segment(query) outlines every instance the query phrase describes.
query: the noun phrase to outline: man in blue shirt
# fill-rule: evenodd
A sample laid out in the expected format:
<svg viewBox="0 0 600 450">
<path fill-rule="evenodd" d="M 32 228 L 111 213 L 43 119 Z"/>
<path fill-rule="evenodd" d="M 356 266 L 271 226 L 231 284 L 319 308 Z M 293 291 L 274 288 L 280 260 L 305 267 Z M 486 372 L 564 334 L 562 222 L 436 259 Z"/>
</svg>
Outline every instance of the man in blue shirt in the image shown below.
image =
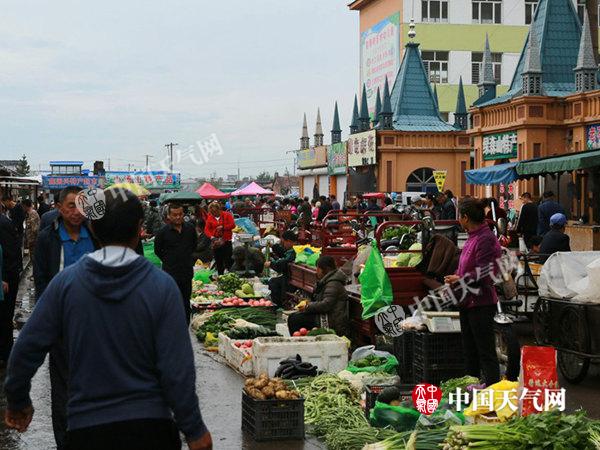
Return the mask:
<svg viewBox="0 0 600 450">
<path fill-rule="evenodd" d="M 78 187 L 72 186 L 64 189 L 59 193 L 58 210 L 58 216 L 51 225 L 40 231 L 34 254 L 33 272 L 37 298 L 39 299 L 53 278 L 65 268 L 74 264 L 83 256 L 93 252 L 97 247 L 87 227 L 85 218 L 77 208 L 76 201 L 77 196 L 82 189 Z M 52 414 L 53 427 L 58 450 L 64 450 L 67 429 L 66 412 L 68 369 L 65 350 L 62 345 L 56 345 L 50 352 L 50 362 L 49 367 L 51 386 Z"/>
</svg>

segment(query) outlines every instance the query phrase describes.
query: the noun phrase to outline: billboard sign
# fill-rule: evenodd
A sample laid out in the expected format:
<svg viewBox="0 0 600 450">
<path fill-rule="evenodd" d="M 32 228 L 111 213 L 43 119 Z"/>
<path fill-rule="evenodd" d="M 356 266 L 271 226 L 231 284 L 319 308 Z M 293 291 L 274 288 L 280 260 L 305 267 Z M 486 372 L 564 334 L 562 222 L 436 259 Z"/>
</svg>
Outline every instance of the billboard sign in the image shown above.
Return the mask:
<svg viewBox="0 0 600 450">
<path fill-rule="evenodd" d="M 348 166 L 351 167 L 374 165 L 376 164 L 376 130 L 371 130 L 361 133 L 350 135 L 347 142 L 347 152 Z"/>
<path fill-rule="evenodd" d="M 400 12 L 390 16 L 361 33 L 360 52 L 360 65 L 361 87 L 363 83 L 366 85 L 368 105 L 370 114 L 374 112 L 376 94 L 378 86 L 382 95 L 386 76 L 391 89 L 400 65 Z"/>
<path fill-rule="evenodd" d="M 506 132 L 508 133 L 503 133 L 487 135 L 483 137 L 483 147 L 482 151 L 484 160 L 492 160 L 516 158 L 518 154 L 517 147 L 517 132 Z"/>
<path fill-rule="evenodd" d="M 600 149 L 600 124 L 595 124 L 587 126 L 586 131 L 586 141 L 588 150 L 596 149 Z"/>
<path fill-rule="evenodd" d="M 106 183 L 106 187 L 120 183 L 132 183 L 140 185 L 148 189 L 180 189 L 181 185 L 181 177 L 179 173 L 172 173 L 164 171 L 134 172 L 113 171 L 105 173 Z"/>
<path fill-rule="evenodd" d="M 322 167 L 327 165 L 327 146 L 321 146 L 317 147 L 312 147 L 308 149 L 299 150 L 297 153 L 298 167 L 300 169 L 304 169 L 316 167 Z"/>
<path fill-rule="evenodd" d="M 59 190 L 69 186 L 77 186 L 83 188 L 89 188 L 93 187 L 98 188 L 102 188 L 103 186 L 102 178 L 98 176 L 87 176 L 50 175 L 46 176 L 42 176 L 42 186 L 44 189 Z"/>
<path fill-rule="evenodd" d="M 346 142 L 340 142 L 328 146 L 328 154 L 327 158 L 328 164 L 328 175 L 346 175 L 347 165 Z"/>
</svg>

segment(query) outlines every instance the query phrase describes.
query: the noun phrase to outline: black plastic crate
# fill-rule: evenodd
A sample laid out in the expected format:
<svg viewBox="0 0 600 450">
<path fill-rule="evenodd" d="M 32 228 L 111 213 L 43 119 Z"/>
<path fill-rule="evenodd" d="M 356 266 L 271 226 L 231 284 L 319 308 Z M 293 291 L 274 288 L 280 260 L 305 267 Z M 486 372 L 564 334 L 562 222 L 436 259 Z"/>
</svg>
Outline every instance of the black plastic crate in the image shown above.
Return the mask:
<svg viewBox="0 0 600 450">
<path fill-rule="evenodd" d="M 392 385 L 389 384 L 385 385 L 367 385 L 365 388 L 366 395 L 365 406 L 365 415 L 368 420 L 370 415 L 370 410 L 374 407 L 378 396 L 385 388 L 392 387 L 396 387 L 400 390 L 401 394 L 401 401 L 410 400 L 412 399 L 412 392 L 414 388 L 414 384 L 398 384 Z"/>
<path fill-rule="evenodd" d="M 242 429 L 250 434 L 255 441 L 293 440 L 297 439 L 300 440 L 304 439 L 305 434 L 304 417 L 304 399 L 286 400 L 280 400 L 276 399 L 268 400 L 256 400 L 243 392 L 242 399 Z"/>
<path fill-rule="evenodd" d="M 393 353 L 399 363 L 397 371 L 398 374 L 402 383 L 414 383 L 413 364 L 413 360 L 414 332 L 405 332 L 401 335 L 393 338 Z"/>
<path fill-rule="evenodd" d="M 455 366 L 464 365 L 464 356 L 461 333 L 438 333 L 421 332 L 417 333 L 413 333 L 413 362 L 424 367 L 449 366 Z M 414 382 L 421 381 L 415 378 Z"/>
<path fill-rule="evenodd" d="M 440 386 L 441 381 L 442 382 L 452 378 L 459 378 L 467 375 L 464 363 L 452 364 L 443 364 L 423 365 L 422 363 L 415 361 L 414 368 L 414 376 L 415 384 L 421 383 L 423 382 Z"/>
</svg>

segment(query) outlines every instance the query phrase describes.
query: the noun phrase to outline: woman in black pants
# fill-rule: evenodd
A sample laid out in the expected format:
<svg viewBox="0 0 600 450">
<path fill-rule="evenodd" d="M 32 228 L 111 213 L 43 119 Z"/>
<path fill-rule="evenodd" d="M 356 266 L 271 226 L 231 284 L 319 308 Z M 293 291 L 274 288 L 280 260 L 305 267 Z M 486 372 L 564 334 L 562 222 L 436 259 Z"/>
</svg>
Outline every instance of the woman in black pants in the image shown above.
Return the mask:
<svg viewBox="0 0 600 450">
<path fill-rule="evenodd" d="M 232 256 L 232 231 L 235 227 L 235 222 L 233 217 L 230 212 L 222 211 L 221 206 L 218 202 L 212 202 L 208 209 L 209 213 L 206 218 L 205 233 L 211 240 L 216 267 L 219 275 L 223 274 L 226 270 L 230 270 L 233 263 Z"/>
</svg>

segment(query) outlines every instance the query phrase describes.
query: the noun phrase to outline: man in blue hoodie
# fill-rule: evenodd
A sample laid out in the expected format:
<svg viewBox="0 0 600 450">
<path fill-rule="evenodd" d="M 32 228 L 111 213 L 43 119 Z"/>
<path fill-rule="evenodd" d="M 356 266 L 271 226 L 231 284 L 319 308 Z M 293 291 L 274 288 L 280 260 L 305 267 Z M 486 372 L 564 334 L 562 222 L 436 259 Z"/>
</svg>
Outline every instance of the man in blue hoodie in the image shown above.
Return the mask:
<svg viewBox="0 0 600 450">
<path fill-rule="evenodd" d="M 84 257 L 55 276 L 43 293 L 26 325 L 21 332 L 10 356 L 5 384 L 7 403 L 5 421 L 8 426 L 24 432 L 32 420 L 33 411 L 30 395 L 31 379 L 43 362 L 48 351 L 61 337 L 66 343 L 69 372 L 69 388 L 67 448 L 80 450 L 117 449 L 129 450 L 142 449 L 170 450 L 182 448 L 178 430 L 184 434 L 190 450 L 212 449 L 211 437 L 202 419 L 195 390 L 195 370 L 193 354 L 180 293 L 173 279 L 133 251 L 137 246 L 143 220 L 143 209 L 137 197 L 127 190 L 107 189 L 106 194 L 106 213 L 101 219 L 91 221 L 92 230 L 102 248 Z"/>
</svg>

